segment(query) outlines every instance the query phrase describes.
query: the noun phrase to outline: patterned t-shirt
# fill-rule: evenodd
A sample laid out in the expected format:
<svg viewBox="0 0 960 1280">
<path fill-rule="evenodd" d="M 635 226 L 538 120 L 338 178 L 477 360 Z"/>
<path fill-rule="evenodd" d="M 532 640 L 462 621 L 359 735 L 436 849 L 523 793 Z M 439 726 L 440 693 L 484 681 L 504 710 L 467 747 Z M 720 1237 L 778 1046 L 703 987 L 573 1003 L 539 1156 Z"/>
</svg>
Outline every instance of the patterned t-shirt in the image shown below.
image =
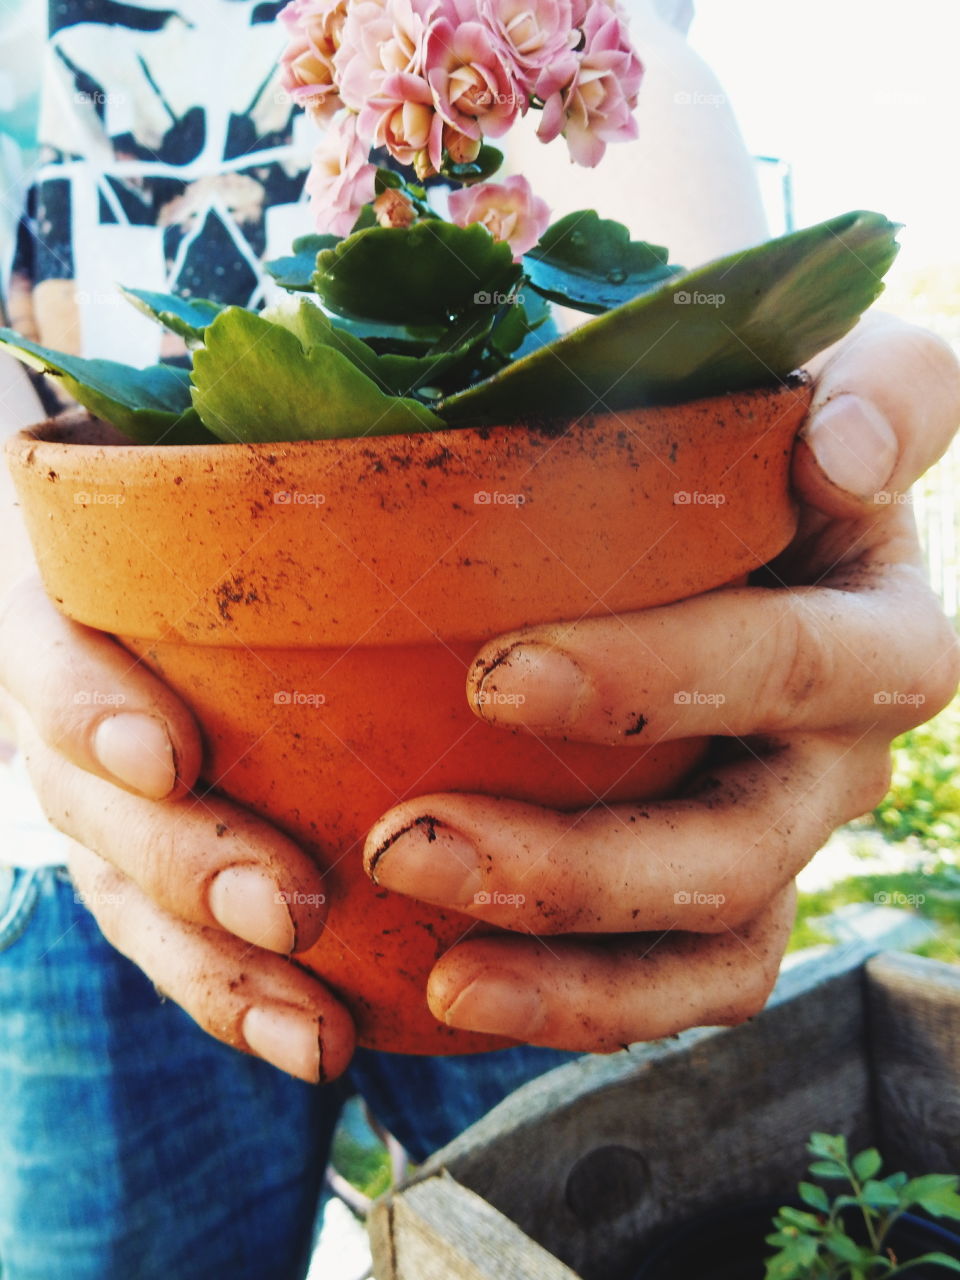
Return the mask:
<svg viewBox="0 0 960 1280">
<path fill-rule="evenodd" d="M 316 132 L 281 88 L 277 63 L 286 35 L 275 19 L 283 0 L 141 0 L 137 4 L 98 0 L 51 0 L 42 60 L 42 89 L 38 126 L 39 155 L 17 241 L 7 301 L 11 322 L 49 344 L 91 356 L 115 357 L 120 349 L 132 363 L 148 363 L 172 351 L 153 324 L 135 314 L 113 289 L 116 282 L 255 306 L 264 298 L 260 259 L 286 252 L 293 237 L 311 229 L 302 186 Z"/>
</svg>

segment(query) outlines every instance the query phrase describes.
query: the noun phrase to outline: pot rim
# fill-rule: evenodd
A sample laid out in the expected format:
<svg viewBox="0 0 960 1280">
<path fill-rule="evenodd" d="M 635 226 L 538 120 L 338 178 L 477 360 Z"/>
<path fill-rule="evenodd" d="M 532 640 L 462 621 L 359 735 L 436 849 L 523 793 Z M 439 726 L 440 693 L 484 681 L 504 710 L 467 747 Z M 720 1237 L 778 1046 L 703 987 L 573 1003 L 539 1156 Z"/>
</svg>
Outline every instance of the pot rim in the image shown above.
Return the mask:
<svg viewBox="0 0 960 1280">
<path fill-rule="evenodd" d="M 145 454 L 157 452 L 171 463 L 188 458 L 213 460 L 240 450 L 252 458 L 281 456 L 292 461 L 320 448 L 345 454 L 372 448 L 394 453 L 406 448 L 415 450 L 431 443 L 455 452 L 458 441 L 462 449 L 487 444 L 491 451 L 524 433 L 538 435 L 546 442 L 563 438 L 569 428 L 585 423 L 595 424 L 646 414 L 658 416 L 694 406 L 760 402 L 791 392 L 805 394 L 813 381 L 807 370 L 799 370 L 775 385 L 662 404 L 641 406 L 628 410 L 604 410 L 584 413 L 572 418 L 556 418 L 483 426 L 447 427 L 433 431 L 340 437 L 311 440 L 176 445 L 136 443 L 105 421 L 80 408 L 70 409 L 15 433 L 5 441 L 5 450 L 11 457 L 33 449 L 68 449 L 82 457 L 109 454 L 111 461 L 141 462 Z M 724 427 L 748 436 L 753 426 L 749 416 L 734 419 Z M 92 433 L 103 438 L 80 442 L 69 436 Z"/>
</svg>

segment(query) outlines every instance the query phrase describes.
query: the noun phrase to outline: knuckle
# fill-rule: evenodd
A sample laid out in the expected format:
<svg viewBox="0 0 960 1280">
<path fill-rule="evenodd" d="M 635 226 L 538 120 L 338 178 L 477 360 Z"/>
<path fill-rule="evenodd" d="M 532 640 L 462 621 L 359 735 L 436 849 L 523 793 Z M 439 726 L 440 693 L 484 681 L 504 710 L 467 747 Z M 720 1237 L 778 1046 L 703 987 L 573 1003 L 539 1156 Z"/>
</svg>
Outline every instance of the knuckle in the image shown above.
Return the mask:
<svg viewBox="0 0 960 1280">
<path fill-rule="evenodd" d="M 782 609 L 782 599 L 773 605 L 780 610 L 775 624 L 769 633 L 771 660 L 760 673 L 757 701 L 763 720 L 758 726 L 761 730 L 777 728 L 785 724 L 795 724 L 804 706 L 813 695 L 830 686 L 836 676 L 832 648 L 817 617 L 806 607 L 800 594 L 791 592 L 788 608 Z"/>
</svg>

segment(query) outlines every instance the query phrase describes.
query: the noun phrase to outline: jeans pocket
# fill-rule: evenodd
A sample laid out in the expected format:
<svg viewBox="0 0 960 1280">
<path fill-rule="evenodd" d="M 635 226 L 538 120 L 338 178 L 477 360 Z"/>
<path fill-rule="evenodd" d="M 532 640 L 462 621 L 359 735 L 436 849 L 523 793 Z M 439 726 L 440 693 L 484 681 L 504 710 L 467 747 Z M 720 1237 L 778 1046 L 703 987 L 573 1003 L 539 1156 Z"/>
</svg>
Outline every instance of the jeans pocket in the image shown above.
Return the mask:
<svg viewBox="0 0 960 1280">
<path fill-rule="evenodd" d="M 40 879 L 46 869 L 25 869 L 0 866 L 0 953 L 18 941 L 27 929 L 40 895 Z"/>
</svg>

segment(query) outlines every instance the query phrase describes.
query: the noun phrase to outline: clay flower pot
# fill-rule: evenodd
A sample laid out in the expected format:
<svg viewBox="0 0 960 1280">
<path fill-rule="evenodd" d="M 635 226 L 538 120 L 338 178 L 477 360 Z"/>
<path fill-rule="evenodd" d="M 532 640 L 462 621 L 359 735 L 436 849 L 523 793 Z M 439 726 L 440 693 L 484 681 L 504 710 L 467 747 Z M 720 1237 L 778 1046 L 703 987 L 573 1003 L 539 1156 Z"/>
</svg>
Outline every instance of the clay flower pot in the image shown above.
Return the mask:
<svg viewBox="0 0 960 1280">
<path fill-rule="evenodd" d="M 640 733 L 622 748 L 551 742 L 494 729 L 474 716 L 463 693 L 468 665 L 483 641 L 524 624 L 623 612 L 670 602 L 737 581 L 785 547 L 796 525 L 787 479 L 792 441 L 808 407 L 809 388 L 796 380 L 789 386 L 661 408 L 583 417 L 563 431 L 539 424 L 303 443 L 146 448 L 124 443 L 83 414 L 47 423 L 12 440 L 8 457 L 50 596 L 69 617 L 115 635 L 168 683 L 194 711 L 205 736 L 204 778 L 295 836 L 324 868 L 329 923 L 319 944 L 297 957 L 338 991 L 356 1017 L 360 1044 L 399 1052 L 458 1053 L 500 1047 L 505 1041 L 446 1028 L 431 1017 L 423 992 L 430 967 L 475 921 L 378 890 L 361 869 L 362 840 L 374 820 L 401 798 L 447 790 L 499 794 L 565 809 L 663 794 L 676 786 L 701 757 L 705 742 L 689 740 L 649 748 Z"/>
</svg>

